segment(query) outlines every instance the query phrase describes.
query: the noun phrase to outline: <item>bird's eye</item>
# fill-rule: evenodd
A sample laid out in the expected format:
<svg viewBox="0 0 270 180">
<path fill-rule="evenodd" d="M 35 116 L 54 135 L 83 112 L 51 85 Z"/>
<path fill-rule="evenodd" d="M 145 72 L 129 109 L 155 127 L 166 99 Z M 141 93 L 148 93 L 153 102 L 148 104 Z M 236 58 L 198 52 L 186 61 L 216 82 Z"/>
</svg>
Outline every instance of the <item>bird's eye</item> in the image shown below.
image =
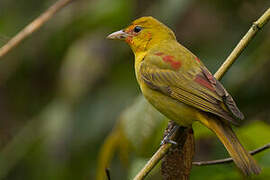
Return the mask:
<svg viewBox="0 0 270 180">
<path fill-rule="evenodd" d="M 142 27 L 138 26 L 137 25 L 134 29 L 134 32 L 137 33 L 141 31 L 142 29 Z"/>
</svg>

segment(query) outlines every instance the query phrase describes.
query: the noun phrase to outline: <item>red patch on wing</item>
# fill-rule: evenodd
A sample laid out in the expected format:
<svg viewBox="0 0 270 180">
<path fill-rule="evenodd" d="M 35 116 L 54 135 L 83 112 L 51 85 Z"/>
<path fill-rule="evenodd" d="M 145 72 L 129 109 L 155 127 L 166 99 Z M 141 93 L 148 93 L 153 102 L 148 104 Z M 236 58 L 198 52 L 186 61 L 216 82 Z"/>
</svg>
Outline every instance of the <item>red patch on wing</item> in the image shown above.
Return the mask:
<svg viewBox="0 0 270 180">
<path fill-rule="evenodd" d="M 177 70 L 181 67 L 181 63 L 180 61 L 176 61 L 173 56 L 167 55 L 165 55 L 165 54 L 161 52 L 157 52 L 156 54 L 155 52 L 155 55 L 160 56 L 162 56 L 163 61 L 168 63 L 172 66 L 171 67 Z"/>
<path fill-rule="evenodd" d="M 216 82 L 212 74 L 210 73 L 208 73 L 210 72 L 206 70 L 204 71 L 203 71 L 207 78 L 210 82 L 216 84 Z"/>
<path fill-rule="evenodd" d="M 215 91 L 215 90 L 211 83 L 206 80 L 203 78 L 199 76 L 196 76 L 195 80 L 194 81 L 211 90 L 211 91 Z"/>
<path fill-rule="evenodd" d="M 174 62 L 174 57 L 169 55 L 167 55 L 163 57 L 163 60 L 166 62 L 171 62 L 169 63 Z"/>
<path fill-rule="evenodd" d="M 195 57 L 195 60 L 200 63 L 200 59 L 197 57 Z"/>
<path fill-rule="evenodd" d="M 160 52 L 156 53 L 155 54 L 155 55 L 160 56 L 164 55 L 164 53 Z"/>
<path fill-rule="evenodd" d="M 179 69 L 181 67 L 181 63 L 179 61 L 175 61 L 173 56 L 167 55 L 163 57 L 163 61 L 170 63 L 171 67 L 175 69 Z"/>
</svg>

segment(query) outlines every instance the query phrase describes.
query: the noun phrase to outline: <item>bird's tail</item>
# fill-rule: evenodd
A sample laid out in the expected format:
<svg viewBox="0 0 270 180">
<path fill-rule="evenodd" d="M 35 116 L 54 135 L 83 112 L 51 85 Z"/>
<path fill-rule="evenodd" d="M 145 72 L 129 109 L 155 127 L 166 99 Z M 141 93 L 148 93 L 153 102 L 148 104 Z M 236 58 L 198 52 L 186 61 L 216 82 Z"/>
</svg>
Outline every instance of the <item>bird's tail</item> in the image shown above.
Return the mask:
<svg viewBox="0 0 270 180">
<path fill-rule="evenodd" d="M 200 121 L 215 133 L 226 148 L 236 165 L 236 166 L 240 168 L 245 175 L 258 174 L 261 172 L 261 169 L 253 158 L 244 148 L 240 143 L 234 132 L 229 124 L 221 120 L 217 120 L 216 118 L 210 117 L 205 117 L 204 115 L 200 115 Z"/>
</svg>

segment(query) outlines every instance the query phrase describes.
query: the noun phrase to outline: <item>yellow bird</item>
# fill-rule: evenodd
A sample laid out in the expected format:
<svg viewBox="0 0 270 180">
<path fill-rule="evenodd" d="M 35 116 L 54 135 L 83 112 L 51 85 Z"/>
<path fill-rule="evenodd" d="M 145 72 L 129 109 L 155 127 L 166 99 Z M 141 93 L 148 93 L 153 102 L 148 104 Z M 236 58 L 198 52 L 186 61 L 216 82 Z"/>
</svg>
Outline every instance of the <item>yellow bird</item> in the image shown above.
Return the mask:
<svg viewBox="0 0 270 180">
<path fill-rule="evenodd" d="M 231 95 L 226 90 L 219 81 L 214 78 L 214 77 L 204 65 L 194 54 L 177 42 L 176 38 L 173 31 L 153 17 L 143 17 L 134 21 L 126 28 L 109 35 L 108 38 L 113 39 L 123 40 L 127 42 L 131 48 L 135 56 L 135 69 L 136 77 L 142 92 L 145 97 L 153 106 L 170 119 L 174 121 L 180 126 L 190 127 L 194 121 L 199 121 L 204 125 L 213 131 L 224 145 L 233 159 L 235 163 L 242 171 L 246 175 L 259 174 L 261 170 L 254 159 L 242 146 L 231 128 L 231 124 L 238 124 L 237 119 L 244 119 L 244 117 L 236 105 Z"/>
</svg>

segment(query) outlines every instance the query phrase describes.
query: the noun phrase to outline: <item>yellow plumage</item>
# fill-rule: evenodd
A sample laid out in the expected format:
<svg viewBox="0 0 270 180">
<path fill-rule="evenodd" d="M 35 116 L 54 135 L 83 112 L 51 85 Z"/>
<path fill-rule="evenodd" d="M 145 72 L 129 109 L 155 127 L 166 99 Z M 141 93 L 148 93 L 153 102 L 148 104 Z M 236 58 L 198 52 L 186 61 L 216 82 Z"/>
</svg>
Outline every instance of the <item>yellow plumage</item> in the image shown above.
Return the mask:
<svg viewBox="0 0 270 180">
<path fill-rule="evenodd" d="M 125 40 L 130 46 L 135 55 L 135 71 L 137 80 L 143 93 L 146 98 L 153 106 L 170 119 L 183 126 L 191 126 L 194 121 L 199 121 L 213 131 L 218 137 L 224 145 L 238 167 L 247 175 L 253 174 L 258 174 L 261 170 L 249 153 L 244 149 L 231 129 L 230 123 L 238 124 L 237 119 L 245 118 L 236 105 L 232 97 L 225 89 L 220 82 L 216 80 L 199 59 L 187 49 L 178 43 L 173 32 L 168 27 L 151 17 L 143 17 L 136 20 L 129 26 L 123 30 L 119 31 L 108 36 L 111 39 L 116 39 Z"/>
</svg>

